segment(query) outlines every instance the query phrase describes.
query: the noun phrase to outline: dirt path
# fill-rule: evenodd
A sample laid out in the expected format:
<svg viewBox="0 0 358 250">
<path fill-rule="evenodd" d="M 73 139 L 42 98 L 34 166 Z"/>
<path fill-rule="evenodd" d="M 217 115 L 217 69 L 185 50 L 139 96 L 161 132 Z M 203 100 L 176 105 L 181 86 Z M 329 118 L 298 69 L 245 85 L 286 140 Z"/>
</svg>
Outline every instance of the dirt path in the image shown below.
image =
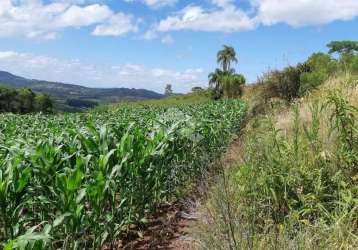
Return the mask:
<svg viewBox="0 0 358 250">
<path fill-rule="evenodd" d="M 191 250 L 192 240 L 188 234 L 188 230 L 192 224 L 198 219 L 197 210 L 198 205 L 196 200 L 192 198 L 188 198 L 179 201 L 171 206 L 162 207 L 158 212 L 149 219 L 149 222 L 144 230 L 134 229 L 131 236 L 117 243 L 116 249 L 136 250 L 157 249 L 164 249 L 187 250 Z"/>
<path fill-rule="evenodd" d="M 131 236 L 118 242 L 115 249 L 134 250 L 160 249 L 177 250 L 193 250 L 193 239 L 190 234 L 190 230 L 198 220 L 201 220 L 206 216 L 199 213 L 200 209 L 200 199 L 194 196 L 185 198 L 170 206 L 164 206 L 155 214 L 150 218 L 146 228 L 142 230 L 133 228 Z M 221 164 L 225 167 L 229 167 L 239 160 L 240 152 L 242 146 L 239 140 L 234 140 L 221 159 Z"/>
</svg>

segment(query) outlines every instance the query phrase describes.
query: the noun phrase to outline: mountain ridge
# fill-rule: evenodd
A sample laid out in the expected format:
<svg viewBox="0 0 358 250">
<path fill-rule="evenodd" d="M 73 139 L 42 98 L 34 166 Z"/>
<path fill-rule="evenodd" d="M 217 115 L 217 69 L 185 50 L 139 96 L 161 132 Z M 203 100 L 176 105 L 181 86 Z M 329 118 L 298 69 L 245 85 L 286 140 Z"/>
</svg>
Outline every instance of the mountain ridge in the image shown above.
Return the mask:
<svg viewBox="0 0 358 250">
<path fill-rule="evenodd" d="M 144 89 L 126 88 L 92 88 L 74 84 L 48 81 L 44 80 L 30 79 L 10 73 L 10 72 L 0 70 L 0 85 L 17 88 L 30 88 L 35 92 L 48 94 L 54 100 L 56 108 L 61 111 L 78 111 L 96 106 L 100 104 L 113 103 L 125 100 L 137 100 L 160 99 L 165 96 L 153 91 Z"/>
</svg>

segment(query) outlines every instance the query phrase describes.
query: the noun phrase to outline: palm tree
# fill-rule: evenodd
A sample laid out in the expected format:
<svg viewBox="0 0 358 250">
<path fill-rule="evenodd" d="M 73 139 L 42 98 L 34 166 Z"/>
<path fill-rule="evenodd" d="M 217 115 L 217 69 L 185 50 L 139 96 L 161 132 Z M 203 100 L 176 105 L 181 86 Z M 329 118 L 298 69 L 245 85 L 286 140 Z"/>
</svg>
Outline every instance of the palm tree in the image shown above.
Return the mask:
<svg viewBox="0 0 358 250">
<path fill-rule="evenodd" d="M 231 63 L 233 62 L 237 63 L 237 60 L 236 53 L 234 48 L 230 46 L 224 45 L 222 50 L 218 51 L 217 56 L 217 61 L 219 65 L 221 65 L 224 72 L 229 72 L 231 68 Z"/>
<path fill-rule="evenodd" d="M 214 72 L 210 73 L 208 77 L 209 79 L 209 86 L 212 90 L 213 88 L 213 95 L 214 99 L 218 99 L 221 97 L 222 93 L 222 80 L 225 74 L 222 70 L 217 68 Z"/>
<path fill-rule="evenodd" d="M 208 77 L 209 79 L 209 87 L 211 88 L 215 88 L 213 89 L 217 88 L 217 87 L 220 83 L 220 79 L 223 75 L 225 73 L 221 70 L 217 68 L 214 72 L 210 73 Z"/>
</svg>

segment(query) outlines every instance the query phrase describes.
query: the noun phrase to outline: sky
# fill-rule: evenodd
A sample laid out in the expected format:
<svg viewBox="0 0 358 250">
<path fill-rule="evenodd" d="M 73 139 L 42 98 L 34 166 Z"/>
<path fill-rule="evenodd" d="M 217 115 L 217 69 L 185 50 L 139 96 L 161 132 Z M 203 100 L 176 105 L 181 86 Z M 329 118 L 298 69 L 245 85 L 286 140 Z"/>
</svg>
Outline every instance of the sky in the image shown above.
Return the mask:
<svg viewBox="0 0 358 250">
<path fill-rule="evenodd" d="M 207 75 L 216 68 L 216 53 L 224 44 L 233 46 L 237 52 L 238 62 L 235 66 L 237 72 L 244 74 L 248 82 L 253 82 L 264 72 L 270 69 L 277 69 L 303 61 L 311 54 L 318 51 L 327 52 L 326 44 L 333 40 L 358 40 L 358 0 L 208 0 L 198 1 L 176 0 L 0 0 L 0 69 L 29 78 L 77 84 L 90 87 L 117 87 L 142 88 L 163 92 L 166 84 L 172 84 L 174 92 L 188 92 L 194 86 L 207 86 Z"/>
</svg>

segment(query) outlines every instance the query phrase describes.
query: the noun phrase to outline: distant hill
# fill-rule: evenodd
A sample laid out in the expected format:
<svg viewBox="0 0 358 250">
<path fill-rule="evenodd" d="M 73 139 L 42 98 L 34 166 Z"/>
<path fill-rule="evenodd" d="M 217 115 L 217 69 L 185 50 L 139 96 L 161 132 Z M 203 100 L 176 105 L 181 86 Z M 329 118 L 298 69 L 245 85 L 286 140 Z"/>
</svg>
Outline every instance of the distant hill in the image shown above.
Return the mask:
<svg viewBox="0 0 358 250">
<path fill-rule="evenodd" d="M 163 95 L 150 90 L 129 88 L 92 88 L 71 84 L 67 84 L 59 82 L 52 82 L 40 80 L 30 79 L 14 75 L 5 71 L 0 71 L 0 85 L 3 85 L 16 88 L 29 88 L 38 93 L 45 93 L 51 96 L 55 102 L 55 106 L 58 110 L 65 111 L 78 111 L 86 108 L 90 108 L 98 105 L 99 104 L 112 103 L 127 100 L 138 100 L 159 99 L 164 97 Z"/>
</svg>

